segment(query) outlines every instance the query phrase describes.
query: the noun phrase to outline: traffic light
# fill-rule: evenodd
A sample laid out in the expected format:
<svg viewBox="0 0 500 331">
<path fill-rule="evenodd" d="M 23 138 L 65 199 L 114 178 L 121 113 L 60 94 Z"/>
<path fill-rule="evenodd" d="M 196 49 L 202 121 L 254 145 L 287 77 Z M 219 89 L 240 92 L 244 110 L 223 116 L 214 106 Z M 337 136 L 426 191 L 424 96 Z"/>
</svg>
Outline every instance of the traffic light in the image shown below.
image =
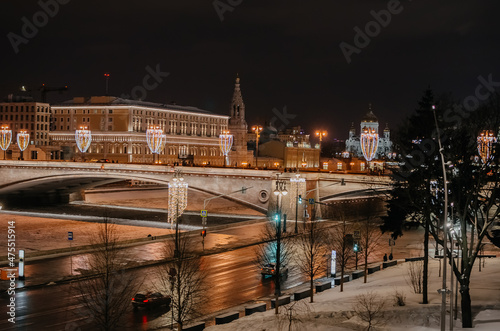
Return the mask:
<svg viewBox="0 0 500 331">
<path fill-rule="evenodd" d="M 274 222 L 278 222 L 279 220 L 279 214 L 275 214 L 274 220 L 276 221 Z"/>
<path fill-rule="evenodd" d="M 354 243 L 353 250 L 353 251 L 357 253 L 358 251 L 359 253 L 359 248 L 358 243 Z"/>
<path fill-rule="evenodd" d="M 206 230 L 202 230 L 201 232 L 201 236 L 204 237 L 206 237 Z"/>
<path fill-rule="evenodd" d="M 298 197 L 298 203 L 301 204 L 302 204 L 302 198 L 300 194 Z"/>
</svg>

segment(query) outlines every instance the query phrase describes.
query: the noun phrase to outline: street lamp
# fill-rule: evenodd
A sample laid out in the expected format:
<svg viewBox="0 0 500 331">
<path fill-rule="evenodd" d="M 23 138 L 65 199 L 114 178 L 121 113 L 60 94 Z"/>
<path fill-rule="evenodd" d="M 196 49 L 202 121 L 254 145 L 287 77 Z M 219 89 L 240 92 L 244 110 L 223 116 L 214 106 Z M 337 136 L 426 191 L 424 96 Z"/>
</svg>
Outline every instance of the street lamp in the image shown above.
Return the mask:
<svg viewBox="0 0 500 331">
<path fill-rule="evenodd" d="M 188 184 L 185 182 L 181 172 L 177 170 L 174 175 L 171 183 L 169 182 L 168 186 L 169 190 L 168 195 L 168 220 L 172 225 L 175 221 L 175 244 L 174 257 L 177 258 L 179 254 L 179 238 L 178 227 L 179 219 L 182 214 L 187 206 L 187 194 Z"/>
<path fill-rule="evenodd" d="M 376 129 L 364 127 L 361 136 L 361 147 L 363 155 L 368 163 L 375 157 L 378 146 L 379 140 L 379 134 L 374 131 Z"/>
<path fill-rule="evenodd" d="M 438 125 L 437 118 L 435 110 L 436 106 L 432 104 L 432 109 L 434 117 L 438 140 L 439 151 L 441 158 L 443 176 L 444 192 L 444 196 L 445 200 L 444 203 L 443 226 L 443 276 L 442 289 L 439 290 L 442 296 L 441 313 L 441 322 L 440 320 L 441 331 L 445 331 L 446 325 L 446 301 L 447 287 L 446 280 L 447 258 L 447 230 L 446 223 L 448 211 L 448 194 L 447 181 L 446 170 L 443 152 L 444 150 L 441 143 L 440 135 L 440 131 Z"/>
<path fill-rule="evenodd" d="M 260 133 L 263 129 L 263 127 L 258 125 L 256 125 L 252 127 L 252 130 L 255 132 L 256 136 L 256 168 L 258 168 L 258 149 L 259 143 Z"/>
<path fill-rule="evenodd" d="M 277 244 L 276 253 L 276 261 L 275 284 L 275 294 L 276 298 L 275 307 L 275 314 L 278 314 L 278 298 L 281 293 L 280 284 L 280 275 L 281 253 L 281 217 L 282 209 L 281 207 L 282 197 L 287 195 L 288 192 L 286 188 L 286 180 L 282 179 L 279 179 L 279 174 L 277 175 L 276 186 L 273 194 L 277 196 L 277 211 L 275 216 L 276 226 L 276 239 Z M 286 232 L 286 219 L 284 225 L 284 232 Z"/>
<path fill-rule="evenodd" d="M 147 129 L 146 134 L 146 138 L 148 146 L 153 156 L 153 165 L 155 162 L 154 158 L 155 160 L 154 154 L 158 154 L 162 151 L 163 139 L 167 137 L 164 135 L 163 130 L 158 127 L 151 126 Z"/>
<path fill-rule="evenodd" d="M 493 144 L 497 142 L 497 138 L 495 136 L 493 131 L 489 130 L 483 130 L 477 138 L 477 143 L 478 153 L 483 163 L 486 164 L 489 160 L 490 159 L 493 147 Z"/>
<path fill-rule="evenodd" d="M 298 170 L 294 178 L 290 178 L 291 186 L 291 190 L 295 189 L 296 195 L 295 199 L 290 199 L 292 206 L 291 206 L 293 209 L 293 204 L 295 204 L 295 232 L 297 235 L 298 231 L 298 205 L 301 204 L 302 196 L 303 192 L 305 191 L 306 185 L 306 180 L 305 178 L 301 178 L 299 172 L 298 174 Z"/>
<path fill-rule="evenodd" d="M 227 164 L 228 166 L 228 154 L 231 150 L 233 143 L 233 135 L 230 134 L 229 131 L 222 131 L 222 134 L 219 135 L 219 145 L 222 153 L 224 157 L 224 166 L 225 168 Z"/>
<path fill-rule="evenodd" d="M 323 137 L 327 136 L 327 131 L 322 131 L 320 130 L 315 132 L 316 136 L 319 136 L 319 144 L 320 154 L 321 152 L 321 145 Z"/>
<path fill-rule="evenodd" d="M 17 135 L 17 143 L 19 148 L 21 152 L 21 160 L 24 160 L 23 155 L 24 150 L 28 147 L 30 135 L 28 134 L 26 130 L 21 130 Z"/>
<path fill-rule="evenodd" d="M 10 145 L 12 140 L 12 130 L 9 130 L 8 126 L 2 126 L 0 130 L 0 147 L 4 152 L 4 161 L 6 158 L 6 151 Z"/>
</svg>

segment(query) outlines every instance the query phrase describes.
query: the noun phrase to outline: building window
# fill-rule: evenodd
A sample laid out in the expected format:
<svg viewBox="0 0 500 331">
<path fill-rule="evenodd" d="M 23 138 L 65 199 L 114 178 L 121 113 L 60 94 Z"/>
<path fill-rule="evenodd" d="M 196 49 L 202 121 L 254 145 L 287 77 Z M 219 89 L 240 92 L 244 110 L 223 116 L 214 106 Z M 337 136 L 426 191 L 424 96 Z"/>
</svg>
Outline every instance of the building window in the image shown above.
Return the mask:
<svg viewBox="0 0 500 331">
<path fill-rule="evenodd" d="M 37 158 L 38 152 L 36 151 L 31 151 L 31 159 L 33 160 L 37 160 Z"/>
<path fill-rule="evenodd" d="M 323 170 L 328 170 L 328 162 L 323 162 Z"/>
<path fill-rule="evenodd" d="M 365 170 L 365 163 L 360 163 L 360 170 L 363 171 Z"/>
<path fill-rule="evenodd" d="M 338 162 L 337 165 L 337 170 L 342 170 L 342 162 Z"/>
</svg>

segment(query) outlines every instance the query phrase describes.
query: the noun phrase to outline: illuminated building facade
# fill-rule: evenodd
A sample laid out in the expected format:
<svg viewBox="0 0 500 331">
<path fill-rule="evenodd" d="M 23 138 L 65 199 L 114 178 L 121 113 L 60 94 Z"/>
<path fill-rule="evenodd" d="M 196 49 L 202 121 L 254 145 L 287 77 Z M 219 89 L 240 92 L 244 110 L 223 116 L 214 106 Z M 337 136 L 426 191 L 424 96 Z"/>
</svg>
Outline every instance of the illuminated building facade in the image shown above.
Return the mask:
<svg viewBox="0 0 500 331">
<path fill-rule="evenodd" d="M 149 127 L 153 126 L 163 130 L 167 142 L 156 159 L 158 162 L 171 164 L 175 163 L 184 164 L 207 165 L 223 166 L 224 158 L 219 147 L 219 135 L 228 129 L 229 116 L 214 114 L 200 108 L 123 99 L 109 96 L 94 96 L 89 98 L 78 97 L 64 103 L 52 106 L 53 124 L 54 131 L 50 132 L 51 144 L 66 152 L 66 158 L 80 160 L 82 156 L 75 143 L 75 130 L 82 126 L 89 128 L 92 133 L 92 142 L 84 157 L 88 160 L 95 160 L 106 159 L 117 162 L 140 163 L 152 163 L 153 155 L 147 144 L 146 132 Z"/>
<path fill-rule="evenodd" d="M 361 142 L 361 134 L 366 131 L 373 132 L 379 135 L 377 148 L 373 159 L 382 159 L 388 157 L 392 154 L 392 142 L 390 139 L 390 131 L 387 125 L 383 132 L 383 136 L 379 134 L 379 124 L 378 119 L 372 111 L 370 105 L 368 113 L 363 118 L 360 125 L 360 134 L 356 135 L 356 130 L 353 123 L 349 132 L 349 138 L 345 141 L 346 150 L 350 155 L 351 157 L 364 158 Z"/>
<path fill-rule="evenodd" d="M 41 159 L 45 160 L 55 156 L 52 152 L 50 145 L 49 134 L 50 129 L 51 113 L 49 104 L 31 101 L 13 101 L 0 103 L 0 126 L 5 126 L 12 130 L 12 142 L 6 152 L 6 159 L 18 159 L 20 156 L 20 150 L 17 145 L 16 138 L 20 131 L 26 131 L 29 135 L 29 143 L 23 155 L 24 160 Z"/>
</svg>

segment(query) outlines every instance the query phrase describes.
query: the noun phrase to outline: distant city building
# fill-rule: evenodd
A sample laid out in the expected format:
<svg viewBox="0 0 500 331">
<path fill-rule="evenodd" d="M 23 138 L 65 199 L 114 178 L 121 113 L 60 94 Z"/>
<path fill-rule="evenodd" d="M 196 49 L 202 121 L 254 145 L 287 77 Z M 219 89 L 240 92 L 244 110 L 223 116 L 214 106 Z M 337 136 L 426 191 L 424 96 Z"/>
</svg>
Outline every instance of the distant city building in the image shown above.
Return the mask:
<svg viewBox="0 0 500 331">
<path fill-rule="evenodd" d="M 166 144 L 159 156 L 159 160 L 163 163 L 177 163 L 204 165 L 223 165 L 224 160 L 219 147 L 219 133 L 228 130 L 228 116 L 214 114 L 208 111 L 194 107 L 155 103 L 142 101 L 130 100 L 108 96 L 94 96 L 88 98 L 78 97 L 58 105 L 52 105 L 53 123 L 54 131 L 50 132 L 51 144 L 63 151 L 66 159 L 107 159 L 118 162 L 152 163 L 153 157 L 146 141 L 146 132 L 149 127 L 153 126 L 161 128 L 166 136 Z M 92 134 L 92 142 L 88 151 L 83 155 L 77 148 L 75 141 L 75 130 L 83 126 L 90 129 Z"/>
<path fill-rule="evenodd" d="M 320 152 L 319 145 L 311 146 L 309 139 L 310 135 L 305 133 L 299 126 L 287 129 L 283 132 L 278 132 L 273 126 L 266 126 L 262 132 L 262 139 L 259 144 L 259 166 L 265 167 L 288 168 L 295 168 L 299 169 L 308 168 L 319 168 L 319 158 Z"/>
<path fill-rule="evenodd" d="M 10 146 L 6 152 L 6 159 L 18 159 L 20 156 L 20 150 L 17 146 L 16 136 L 20 131 L 25 130 L 30 136 L 30 142 L 23 154 L 24 160 L 39 159 L 44 160 L 54 158 L 49 142 L 49 135 L 51 119 L 50 104 L 31 101 L 18 101 L 19 99 L 11 98 L 11 101 L 0 103 L 0 126 L 7 126 L 12 132 L 12 141 Z"/>
<path fill-rule="evenodd" d="M 368 113 L 363 117 L 360 126 L 360 134 L 358 135 L 356 134 L 356 130 L 353 123 L 349 132 L 349 138 L 345 141 L 346 150 L 350 155 L 352 157 L 363 158 L 363 155 L 361 147 L 360 136 L 362 132 L 366 129 L 374 130 L 375 133 L 379 133 L 379 123 L 377 118 L 371 109 L 371 105 L 370 105 Z M 378 147 L 376 151 L 374 159 L 378 159 L 382 158 L 391 157 L 392 153 L 392 143 L 390 139 L 390 131 L 387 124 L 383 132 L 383 135 L 379 135 Z"/>
</svg>

